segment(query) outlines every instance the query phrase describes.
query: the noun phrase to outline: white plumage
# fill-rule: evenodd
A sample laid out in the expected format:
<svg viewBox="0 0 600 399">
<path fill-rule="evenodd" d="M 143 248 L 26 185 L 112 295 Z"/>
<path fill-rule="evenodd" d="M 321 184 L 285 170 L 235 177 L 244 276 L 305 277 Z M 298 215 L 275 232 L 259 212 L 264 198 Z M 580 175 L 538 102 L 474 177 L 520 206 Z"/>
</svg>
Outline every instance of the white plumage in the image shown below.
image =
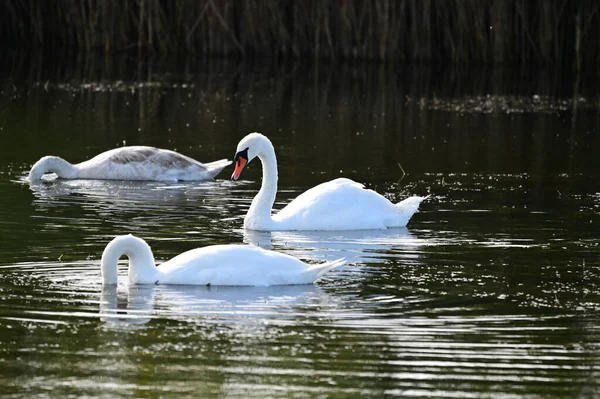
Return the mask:
<svg viewBox="0 0 600 399">
<path fill-rule="evenodd" d="M 343 259 L 317 264 L 307 264 L 292 256 L 249 245 L 217 245 L 194 249 L 183 253 L 156 267 L 154 257 L 150 247 L 145 241 L 132 235 L 125 235 L 114 238 L 104 250 L 101 261 L 103 284 L 117 284 L 117 265 L 119 257 L 126 255 L 129 259 L 128 279 L 131 284 L 217 285 L 232 286 L 258 286 L 312 284 L 326 272 L 345 263 Z"/>
<path fill-rule="evenodd" d="M 102 153 L 89 160 L 76 164 L 72 164 L 59 157 L 53 156 L 45 156 L 33 165 L 29 174 L 29 181 L 40 180 L 45 173 L 55 173 L 59 178 L 68 179 L 136 180 L 165 181 L 177 181 L 208 180 L 214 178 L 222 169 L 232 163 L 226 159 L 204 164 L 191 158 L 173 151 L 145 146 L 127 146 L 110 150 Z"/>
<path fill-rule="evenodd" d="M 268 138 L 258 133 L 251 133 L 242 139 L 238 145 L 235 159 L 236 165 L 231 179 L 237 180 L 244 166 L 256 156 L 262 161 L 263 175 L 261 189 L 254 199 L 244 220 L 244 227 L 253 230 L 275 231 L 296 230 L 343 230 L 384 229 L 394 227 L 404 227 L 426 197 L 413 196 L 395 204 L 373 190 L 365 189 L 363 185 L 346 178 L 340 178 L 320 184 L 304 192 L 273 216 L 272 207 L 276 197 L 278 176 L 276 158 L 273 146 Z"/>
</svg>

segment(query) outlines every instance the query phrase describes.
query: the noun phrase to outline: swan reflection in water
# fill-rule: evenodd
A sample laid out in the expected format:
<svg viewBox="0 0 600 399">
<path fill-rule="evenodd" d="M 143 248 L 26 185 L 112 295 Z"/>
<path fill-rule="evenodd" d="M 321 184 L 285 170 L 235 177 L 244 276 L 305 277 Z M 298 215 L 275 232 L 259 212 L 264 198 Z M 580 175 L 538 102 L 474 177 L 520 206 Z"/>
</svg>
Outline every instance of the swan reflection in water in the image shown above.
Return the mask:
<svg viewBox="0 0 600 399">
<path fill-rule="evenodd" d="M 274 231 L 270 232 L 249 230 L 244 230 L 243 239 L 246 243 L 260 246 L 266 249 L 282 249 L 296 257 L 318 261 L 329 260 L 341 257 L 345 258 L 348 263 L 358 263 L 365 262 L 374 263 L 385 262 L 388 257 L 419 258 L 420 248 L 425 245 L 425 240 L 415 236 L 405 227 L 382 230 L 323 231 Z"/>
<path fill-rule="evenodd" d="M 151 215 L 162 218 L 167 215 L 176 220 L 189 219 L 190 214 L 199 214 L 212 220 L 227 217 L 235 212 L 236 204 L 222 199 L 233 197 L 232 190 L 236 188 L 230 181 L 184 182 L 173 183 L 155 182 L 92 180 L 59 180 L 52 182 L 28 183 L 34 197 L 32 205 L 41 215 L 51 209 L 75 206 L 85 214 L 70 214 L 80 219 L 85 219 L 87 224 L 93 225 L 97 222 L 89 216 L 117 216 L 122 219 L 126 215 L 147 217 Z"/>
<path fill-rule="evenodd" d="M 177 182 L 161 182 L 114 180 L 60 180 L 48 181 L 44 180 L 35 182 L 21 181 L 28 184 L 37 200 L 45 200 L 71 196 L 75 195 L 87 198 L 89 200 L 100 200 L 112 202 L 123 201 L 128 201 L 136 203 L 145 203 L 150 200 L 156 202 L 186 201 L 200 196 L 200 201 L 207 195 L 217 197 L 221 197 L 226 194 L 230 194 L 231 188 L 235 187 L 233 183 L 229 181 Z"/>
<path fill-rule="evenodd" d="M 246 322 L 250 319 L 255 319 L 258 323 L 265 319 L 296 320 L 299 313 L 305 313 L 312 308 L 319 309 L 325 306 L 335 307 L 335 299 L 318 286 L 308 285 L 257 287 L 218 287 L 175 285 L 167 286 L 120 284 L 102 287 L 100 302 L 100 319 L 109 326 L 133 328 L 146 324 L 152 319 L 190 320 L 196 318 L 200 321 L 209 319 L 221 323 L 230 323 L 242 318 Z"/>
</svg>

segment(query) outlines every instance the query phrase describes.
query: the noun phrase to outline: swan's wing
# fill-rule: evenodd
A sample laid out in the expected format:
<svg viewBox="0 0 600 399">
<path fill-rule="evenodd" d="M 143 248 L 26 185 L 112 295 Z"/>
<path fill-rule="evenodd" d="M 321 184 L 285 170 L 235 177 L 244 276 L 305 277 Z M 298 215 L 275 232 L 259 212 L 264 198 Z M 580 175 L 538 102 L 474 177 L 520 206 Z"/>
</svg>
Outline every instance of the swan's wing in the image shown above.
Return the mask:
<svg viewBox="0 0 600 399">
<path fill-rule="evenodd" d="M 204 164 L 208 172 L 212 178 L 216 177 L 224 168 L 232 164 L 232 161 L 226 159 L 222 159 L 220 160 Z"/>
<path fill-rule="evenodd" d="M 306 191 L 298 196 L 283 209 L 279 213 L 287 214 L 300 212 L 325 201 L 338 201 L 343 200 L 343 196 L 349 193 L 356 192 L 364 190 L 364 185 L 358 183 L 346 178 L 339 178 L 318 185 Z"/>
<path fill-rule="evenodd" d="M 142 180 L 165 181 L 190 180 L 204 180 L 211 179 L 220 171 L 219 167 L 224 167 L 223 163 L 214 165 L 210 164 L 206 165 L 191 158 L 173 151 L 144 146 L 129 146 L 113 149 L 102 153 L 91 159 L 76 165 L 79 178 L 100 179 Z"/>
<path fill-rule="evenodd" d="M 352 229 L 382 229 L 386 227 L 381 216 L 382 212 L 389 212 L 393 205 L 389 200 L 372 190 L 365 189 L 363 185 L 346 178 L 340 178 L 329 182 L 323 183 L 307 191 L 300 195 L 273 217 L 277 221 L 283 225 L 288 224 L 293 229 L 325 230 Z"/>
<path fill-rule="evenodd" d="M 295 284 L 310 284 L 324 272 L 332 268 L 330 264 L 324 264 L 322 269 L 315 265 L 308 265 L 289 255 L 272 251 L 268 251 L 258 247 L 247 245 L 217 245 L 195 249 L 181 254 L 162 264 L 158 268 L 163 278 L 158 283 L 179 284 L 259 286 Z"/>
<path fill-rule="evenodd" d="M 204 171 L 208 169 L 203 164 L 191 158 L 173 151 L 144 146 L 130 146 L 112 150 L 106 160 L 115 164 L 127 164 L 142 163 L 148 165 L 153 165 L 161 168 L 185 170 L 191 167 L 196 167 Z"/>
</svg>

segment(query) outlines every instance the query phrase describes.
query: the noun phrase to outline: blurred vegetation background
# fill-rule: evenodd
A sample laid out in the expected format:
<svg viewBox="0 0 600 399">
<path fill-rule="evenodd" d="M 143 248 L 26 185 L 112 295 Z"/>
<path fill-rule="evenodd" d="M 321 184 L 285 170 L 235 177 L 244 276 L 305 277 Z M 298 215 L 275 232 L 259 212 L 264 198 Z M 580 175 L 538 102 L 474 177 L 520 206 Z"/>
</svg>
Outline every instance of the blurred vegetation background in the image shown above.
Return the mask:
<svg viewBox="0 0 600 399">
<path fill-rule="evenodd" d="M 52 54 L 91 52 L 114 53 L 136 50 L 140 53 L 212 55 L 245 58 L 266 57 L 280 59 L 308 58 L 332 61 L 342 60 L 396 62 L 439 62 L 459 64 L 467 63 L 554 66 L 579 70 L 588 65 L 596 66 L 600 59 L 600 28 L 599 19 L 600 1 L 594 0 L 316 0 L 104 0 L 4 0 L 0 5 L 0 32 L 5 48 L 32 48 Z"/>
</svg>

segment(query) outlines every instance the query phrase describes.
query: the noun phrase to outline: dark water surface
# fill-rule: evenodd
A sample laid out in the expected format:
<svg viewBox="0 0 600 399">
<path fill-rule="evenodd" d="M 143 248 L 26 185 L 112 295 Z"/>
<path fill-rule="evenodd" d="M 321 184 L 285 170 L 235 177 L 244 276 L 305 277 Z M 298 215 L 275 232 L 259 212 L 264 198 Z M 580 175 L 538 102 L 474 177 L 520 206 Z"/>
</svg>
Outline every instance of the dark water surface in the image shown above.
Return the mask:
<svg viewBox="0 0 600 399">
<path fill-rule="evenodd" d="M 553 76 L 530 78 L 487 70 L 478 74 L 363 67 L 335 69 L 291 66 L 284 68 L 201 63 L 134 65 L 103 60 L 64 65 L 32 62 L 28 57 L 5 63 L 0 98 L 0 387 L 4 397 L 261 397 L 595 398 L 600 396 L 600 142 L 597 100 L 581 83 L 563 85 Z M 280 169 L 278 208 L 312 185 L 340 176 L 351 177 L 395 201 L 413 194 L 432 194 L 406 228 L 385 231 L 248 233 L 242 229 L 243 218 L 261 182 L 259 162 L 251 163 L 238 182 L 229 182 L 231 168 L 209 183 L 165 183 L 62 181 L 30 185 L 22 180 L 38 157 L 54 153 L 76 163 L 115 146 L 141 144 L 171 148 L 205 162 L 233 156 L 238 140 L 250 131 L 261 131 L 274 141 Z M 282 251 L 312 262 L 345 256 L 349 263 L 312 286 L 256 288 L 160 286 L 101 287 L 99 264 L 103 248 L 113 236 L 131 232 L 149 241 L 159 262 L 196 246 L 245 242 Z M 534 109 L 497 111 L 494 106 L 506 98 L 539 105 Z M 454 112 L 437 104 L 452 101 L 466 105 Z M 482 96 L 493 104 L 471 105 Z"/>
</svg>

